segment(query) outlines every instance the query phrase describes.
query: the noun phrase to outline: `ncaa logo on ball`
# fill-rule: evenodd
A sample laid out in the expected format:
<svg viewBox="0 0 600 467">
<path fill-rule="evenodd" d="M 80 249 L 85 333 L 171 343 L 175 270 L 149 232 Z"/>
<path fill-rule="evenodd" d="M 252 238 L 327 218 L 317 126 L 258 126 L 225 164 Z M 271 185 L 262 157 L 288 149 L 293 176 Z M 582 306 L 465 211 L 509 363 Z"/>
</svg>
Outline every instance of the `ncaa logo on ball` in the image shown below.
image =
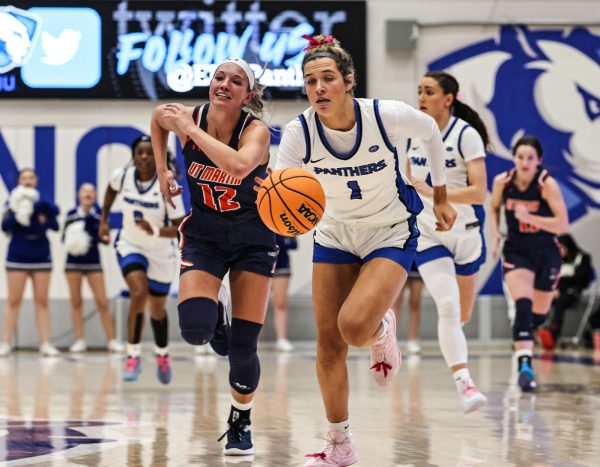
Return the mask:
<svg viewBox="0 0 600 467">
<path fill-rule="evenodd" d="M 318 223 L 320 219 L 318 215 L 312 210 L 311 211 L 311 207 L 306 205 L 307 204 L 302 203 L 297 212 L 303 216 L 306 219 L 314 226 Z"/>
</svg>

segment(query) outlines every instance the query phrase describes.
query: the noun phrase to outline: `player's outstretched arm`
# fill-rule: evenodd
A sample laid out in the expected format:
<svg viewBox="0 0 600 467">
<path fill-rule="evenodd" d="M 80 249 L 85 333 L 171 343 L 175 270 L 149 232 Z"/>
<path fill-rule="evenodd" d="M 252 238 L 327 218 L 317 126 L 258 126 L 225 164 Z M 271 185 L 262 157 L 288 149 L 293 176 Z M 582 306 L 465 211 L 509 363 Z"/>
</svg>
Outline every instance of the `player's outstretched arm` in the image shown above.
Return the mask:
<svg viewBox="0 0 600 467">
<path fill-rule="evenodd" d="M 154 109 L 151 120 L 151 138 L 157 174 L 161 192 L 165 197 L 166 201 L 173 207 L 175 207 L 172 197 L 180 195 L 183 191 L 181 186 L 178 185 L 172 172 L 168 169 L 167 156 L 167 147 L 168 135 L 171 131 L 177 134 L 183 148 L 186 136 L 182 134 L 173 120 L 166 117 L 169 113 L 167 104 L 158 106 Z M 189 110 L 185 112 L 189 115 Z"/>
</svg>

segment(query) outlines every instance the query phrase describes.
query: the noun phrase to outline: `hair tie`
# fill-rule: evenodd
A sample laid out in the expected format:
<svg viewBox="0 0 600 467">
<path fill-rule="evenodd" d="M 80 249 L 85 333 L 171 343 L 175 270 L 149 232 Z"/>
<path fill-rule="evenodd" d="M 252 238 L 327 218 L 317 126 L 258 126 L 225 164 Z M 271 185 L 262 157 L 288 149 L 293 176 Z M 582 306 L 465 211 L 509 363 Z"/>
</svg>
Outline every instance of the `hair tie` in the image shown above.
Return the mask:
<svg viewBox="0 0 600 467">
<path fill-rule="evenodd" d="M 302 37 L 308 41 L 309 41 L 309 44 L 302 50 L 307 51 L 316 48 L 322 45 L 331 43 L 336 39 L 332 36 L 328 36 L 322 39 L 318 39 L 314 37 L 312 37 L 308 35 L 303 35 Z"/>
</svg>

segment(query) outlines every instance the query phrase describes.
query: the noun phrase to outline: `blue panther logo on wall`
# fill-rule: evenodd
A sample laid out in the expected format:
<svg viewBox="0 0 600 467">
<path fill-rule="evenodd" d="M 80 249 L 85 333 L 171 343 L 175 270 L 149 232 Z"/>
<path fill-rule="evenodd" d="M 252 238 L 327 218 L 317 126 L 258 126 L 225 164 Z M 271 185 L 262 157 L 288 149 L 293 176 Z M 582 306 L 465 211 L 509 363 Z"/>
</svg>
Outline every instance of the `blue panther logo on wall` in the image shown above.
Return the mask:
<svg viewBox="0 0 600 467">
<path fill-rule="evenodd" d="M 457 76 L 468 103 L 481 113 L 491 133 L 493 148 L 489 161 L 490 178 L 511 165 L 510 146 L 522 134 L 533 134 L 540 138 L 544 147 L 544 165 L 559 182 L 569 208 L 570 221 L 574 221 L 586 213 L 589 208 L 600 209 L 600 37 L 583 28 L 565 28 L 534 31 L 522 26 L 506 26 L 501 28 L 498 40 L 492 39 L 473 44 L 433 61 L 428 65 L 428 69 L 445 69 Z"/>
<path fill-rule="evenodd" d="M 480 113 L 490 133 L 492 148 L 487 160 L 489 188 L 495 175 L 513 166 L 510 147 L 522 134 L 533 134 L 540 139 L 544 147 L 544 165 L 557 180 L 561 188 L 572 222 L 586 215 L 590 209 L 600 209 L 600 37 L 582 27 L 572 28 L 533 29 L 525 26 L 502 26 L 497 37 L 472 44 L 454 51 L 429 63 L 428 70 L 446 70 L 458 78 L 465 101 Z M 495 276 L 484 289 L 484 293 L 497 293 L 500 282 L 497 270 Z"/>
<path fill-rule="evenodd" d="M 5 73 L 24 64 L 35 44 L 40 28 L 40 22 L 37 17 L 23 10 L 9 6 L 7 7 L 0 7 L 0 73 Z"/>
</svg>

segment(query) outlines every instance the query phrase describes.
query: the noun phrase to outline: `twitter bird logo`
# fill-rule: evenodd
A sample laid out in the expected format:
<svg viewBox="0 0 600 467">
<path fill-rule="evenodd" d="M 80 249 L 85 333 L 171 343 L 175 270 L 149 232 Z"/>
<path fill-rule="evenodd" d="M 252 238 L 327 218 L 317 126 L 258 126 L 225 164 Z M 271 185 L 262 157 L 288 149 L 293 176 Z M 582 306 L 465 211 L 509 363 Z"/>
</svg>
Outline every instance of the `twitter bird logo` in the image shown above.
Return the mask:
<svg viewBox="0 0 600 467">
<path fill-rule="evenodd" d="M 21 68 L 21 77 L 24 83 L 31 88 L 70 88 L 89 89 L 95 86 L 100 82 L 102 75 L 102 64 L 101 37 L 102 25 L 101 18 L 98 12 L 92 8 L 50 7 L 32 7 L 27 11 L 40 18 L 41 24 L 39 40 L 28 61 Z"/>
<path fill-rule="evenodd" d="M 41 34 L 41 46 L 45 55 L 42 59 L 43 63 L 53 66 L 58 66 L 66 64 L 74 58 L 78 51 L 82 35 L 81 31 L 70 29 L 65 29 L 60 32 L 57 38 L 45 31 Z"/>
</svg>

